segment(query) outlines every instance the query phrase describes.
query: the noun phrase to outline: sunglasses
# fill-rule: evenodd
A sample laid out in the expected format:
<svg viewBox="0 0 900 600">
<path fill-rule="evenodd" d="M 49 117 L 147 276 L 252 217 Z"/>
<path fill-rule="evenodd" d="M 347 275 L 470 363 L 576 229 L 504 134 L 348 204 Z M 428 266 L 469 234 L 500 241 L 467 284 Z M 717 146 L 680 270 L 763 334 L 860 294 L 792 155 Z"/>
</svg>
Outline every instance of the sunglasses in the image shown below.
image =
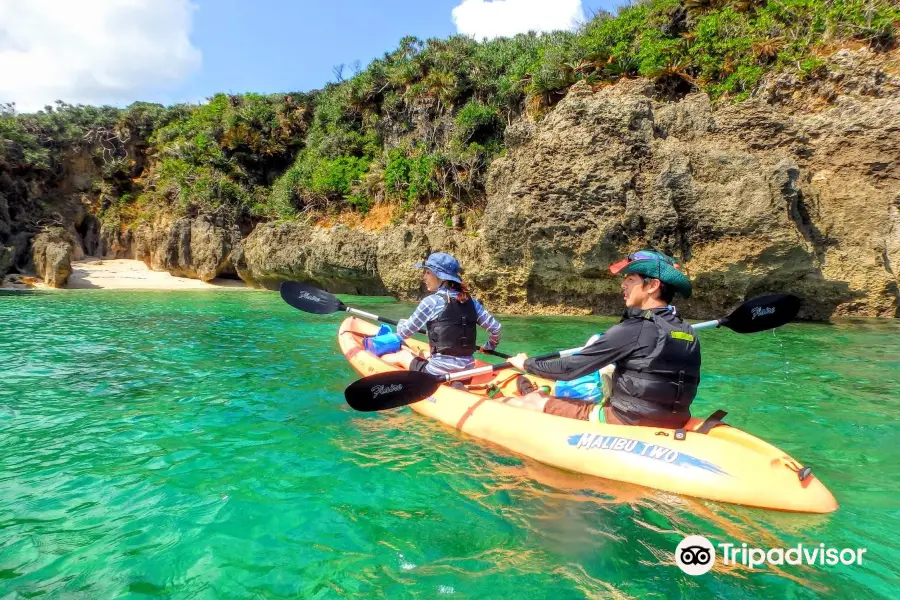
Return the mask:
<svg viewBox="0 0 900 600">
<path fill-rule="evenodd" d="M 627 260 L 631 262 L 638 260 L 662 260 L 666 262 L 671 264 L 671 261 L 656 254 L 644 251 L 639 251 L 628 255 Z"/>
<path fill-rule="evenodd" d="M 617 274 L 628 265 L 633 262 L 641 260 L 651 260 L 659 262 L 664 262 L 673 265 L 680 270 L 680 266 L 672 260 L 646 251 L 638 251 L 628 255 L 626 258 L 612 264 L 609 269 L 612 274 Z"/>
</svg>

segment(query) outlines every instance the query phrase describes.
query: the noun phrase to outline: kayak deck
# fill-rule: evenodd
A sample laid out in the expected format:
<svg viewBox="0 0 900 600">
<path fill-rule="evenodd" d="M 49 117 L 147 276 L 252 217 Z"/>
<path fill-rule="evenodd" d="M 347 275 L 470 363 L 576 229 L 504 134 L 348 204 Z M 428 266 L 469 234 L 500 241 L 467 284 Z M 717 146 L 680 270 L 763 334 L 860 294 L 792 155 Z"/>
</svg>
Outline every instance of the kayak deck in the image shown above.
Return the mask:
<svg viewBox="0 0 900 600">
<path fill-rule="evenodd" d="M 443 385 L 432 395 L 410 405 L 413 410 L 459 430 L 547 464 L 570 471 L 716 501 L 783 511 L 815 513 L 833 512 L 838 506 L 833 496 L 815 476 L 787 454 L 757 437 L 727 425 L 714 426 L 704 434 L 697 431 L 705 421 L 693 417 L 686 426 L 683 438 L 678 440 L 674 429 L 613 425 L 571 419 L 515 407 L 487 397 L 486 386 L 493 381 L 506 397 L 516 395 L 515 379 L 519 371 L 506 369 L 473 378 L 467 391 Z M 378 326 L 354 317 L 343 320 L 338 337 L 339 346 L 350 364 L 363 376 L 401 369 L 388 361 L 405 358 L 401 356 L 378 357 L 363 349 L 363 338 L 376 334 Z M 405 344 L 419 355 L 427 356 L 428 344 L 408 338 Z M 529 376 L 538 385 L 553 383 Z"/>
</svg>

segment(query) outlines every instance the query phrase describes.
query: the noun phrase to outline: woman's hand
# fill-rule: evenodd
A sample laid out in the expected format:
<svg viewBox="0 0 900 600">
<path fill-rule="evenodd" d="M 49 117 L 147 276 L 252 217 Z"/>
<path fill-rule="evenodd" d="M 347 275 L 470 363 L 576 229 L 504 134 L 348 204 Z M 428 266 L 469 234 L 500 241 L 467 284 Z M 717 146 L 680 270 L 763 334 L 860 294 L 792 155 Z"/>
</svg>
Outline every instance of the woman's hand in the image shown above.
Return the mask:
<svg viewBox="0 0 900 600">
<path fill-rule="evenodd" d="M 515 355 L 508 359 L 508 362 L 514 366 L 517 370 L 526 371 L 524 364 L 528 357 L 526 353 L 520 353 Z"/>
</svg>

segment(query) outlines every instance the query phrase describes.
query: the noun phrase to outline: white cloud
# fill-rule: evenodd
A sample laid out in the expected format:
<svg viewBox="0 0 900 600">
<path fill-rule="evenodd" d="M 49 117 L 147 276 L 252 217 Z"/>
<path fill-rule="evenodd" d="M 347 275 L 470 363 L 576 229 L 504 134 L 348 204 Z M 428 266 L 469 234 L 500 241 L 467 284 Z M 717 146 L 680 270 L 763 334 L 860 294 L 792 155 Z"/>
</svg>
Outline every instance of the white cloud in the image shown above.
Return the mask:
<svg viewBox="0 0 900 600">
<path fill-rule="evenodd" d="M 0 0 L 0 102 L 15 102 L 18 110 L 24 112 L 38 110 L 58 99 L 71 103 L 100 104 L 125 104 L 141 99 L 153 90 L 178 84 L 201 65 L 201 53 L 191 43 L 189 37 L 193 7 L 189 0 Z"/>
<path fill-rule="evenodd" d="M 572 29 L 585 20 L 581 0 L 464 0 L 452 10 L 452 17 L 458 32 L 462 34 L 473 36 L 477 39 L 509 36 L 530 31 L 542 32 L 567 29 Z"/>
</svg>

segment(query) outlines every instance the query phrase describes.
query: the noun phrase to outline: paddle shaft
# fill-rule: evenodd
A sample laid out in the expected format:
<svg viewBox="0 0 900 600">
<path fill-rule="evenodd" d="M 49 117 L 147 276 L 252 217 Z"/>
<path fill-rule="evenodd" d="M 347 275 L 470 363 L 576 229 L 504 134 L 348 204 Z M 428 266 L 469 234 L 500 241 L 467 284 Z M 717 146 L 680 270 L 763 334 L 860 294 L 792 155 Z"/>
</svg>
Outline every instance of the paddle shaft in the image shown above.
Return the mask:
<svg viewBox="0 0 900 600">
<path fill-rule="evenodd" d="M 504 362 L 498 364 L 437 376 L 442 381 L 455 381 L 493 372 L 514 366 L 508 362 Z M 586 346 L 573 348 L 534 357 L 534 360 L 550 360 L 558 358 L 562 358 L 574 355 L 583 350 Z M 692 325 L 692 329 L 703 329 L 716 327 L 720 325 L 721 320 L 714 320 Z"/>
<path fill-rule="evenodd" d="M 394 320 L 383 317 L 344 305 L 342 307 L 344 311 L 360 317 L 385 323 L 387 324 L 396 326 L 398 322 Z M 420 334 L 425 332 L 420 330 Z"/>
<path fill-rule="evenodd" d="M 703 322 L 692 325 L 692 329 L 701 329 L 717 327 L 723 324 L 726 319 L 718 319 L 714 320 Z"/>
<path fill-rule="evenodd" d="M 494 365 L 490 365 L 439 376 L 442 381 L 453 381 L 465 379 L 475 376 L 489 373 L 512 367 L 508 361 Z M 343 305 L 343 309 L 348 313 L 396 326 L 398 325 L 397 321 Z M 549 360 L 571 356 L 583 350 L 584 346 L 551 353 L 534 357 L 535 360 Z M 724 319 L 718 319 L 692 325 L 694 330 L 718 327 Z M 512 356 L 495 350 L 486 352 L 507 359 Z M 426 334 L 425 330 L 419 330 L 419 333 Z"/>
<path fill-rule="evenodd" d="M 397 326 L 398 322 L 394 320 L 344 305 L 343 310 L 349 313 L 365 318 L 385 323 L 390 325 Z M 579 347 L 545 355 L 540 357 L 542 359 L 549 359 L 568 356 L 576 353 L 585 347 Z M 724 319 L 717 319 L 692 325 L 693 330 L 717 327 L 721 324 Z M 504 358 L 509 358 L 512 356 L 492 351 L 491 353 Z M 427 333 L 423 328 L 417 332 L 427 336 Z"/>
<path fill-rule="evenodd" d="M 755 298 L 745 302 L 726 317 L 696 324 L 692 328 L 701 329 L 724 326 L 738 333 L 752 333 L 781 326 L 795 317 L 799 309 L 801 299 L 791 295 L 778 294 Z M 281 287 L 281 295 L 289 304 L 307 312 L 318 314 L 326 314 L 337 311 L 343 311 L 364 318 L 397 326 L 399 322 L 372 313 L 347 306 L 334 295 L 313 286 L 296 282 L 284 282 Z M 511 365 L 507 362 L 491 367 L 485 367 L 480 370 L 469 370 L 454 374 L 452 379 L 465 378 L 475 374 L 497 370 Z M 542 355 L 539 359 L 550 359 L 572 355 L 580 351 L 583 347 Z M 483 352 L 508 359 L 512 356 L 495 350 Z M 420 329 L 418 333 L 428 335 L 426 331 Z"/>
</svg>

